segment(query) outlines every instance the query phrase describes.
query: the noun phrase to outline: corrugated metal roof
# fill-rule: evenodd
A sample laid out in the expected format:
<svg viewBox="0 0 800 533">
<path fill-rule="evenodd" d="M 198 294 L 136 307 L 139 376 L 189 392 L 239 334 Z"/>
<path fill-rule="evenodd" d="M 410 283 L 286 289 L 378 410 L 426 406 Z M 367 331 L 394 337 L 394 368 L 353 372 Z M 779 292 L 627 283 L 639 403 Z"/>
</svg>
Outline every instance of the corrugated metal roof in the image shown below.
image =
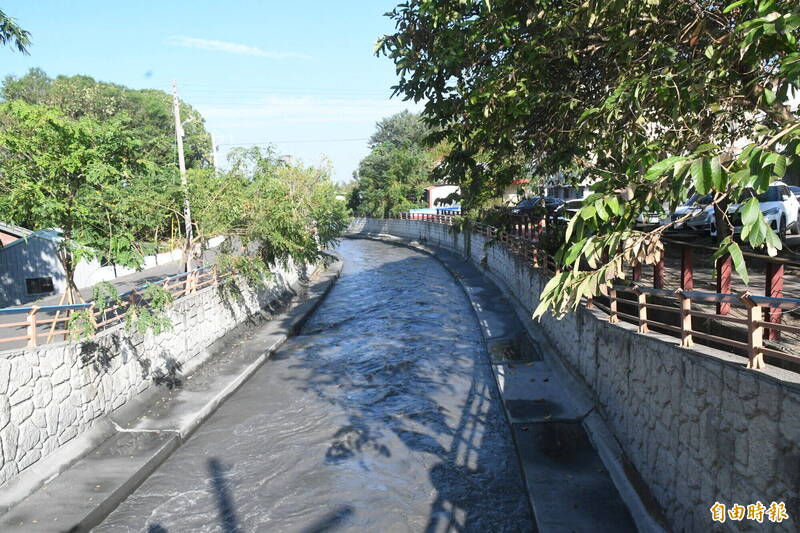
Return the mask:
<svg viewBox="0 0 800 533">
<path fill-rule="evenodd" d="M 0 231 L 19 237 L 23 237 L 34 233 L 33 231 L 22 227 L 7 223 L 0 222 Z"/>
<path fill-rule="evenodd" d="M 0 252 L 21 244 L 26 242 L 32 238 L 36 238 L 56 242 L 63 240 L 60 230 L 52 229 L 42 229 L 44 230 L 32 231 L 28 230 L 29 233 L 12 242 L 0 247 Z"/>
</svg>

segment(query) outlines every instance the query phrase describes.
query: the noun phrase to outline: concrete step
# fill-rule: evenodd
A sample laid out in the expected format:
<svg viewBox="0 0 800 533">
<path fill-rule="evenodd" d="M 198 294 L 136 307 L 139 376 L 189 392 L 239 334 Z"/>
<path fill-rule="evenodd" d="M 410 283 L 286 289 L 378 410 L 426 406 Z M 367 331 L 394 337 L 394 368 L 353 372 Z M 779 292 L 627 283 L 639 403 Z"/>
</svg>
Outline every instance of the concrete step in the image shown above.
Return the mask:
<svg viewBox="0 0 800 533">
<path fill-rule="evenodd" d="M 569 532 L 612 531 L 616 533 L 633 532 L 637 529 L 629 512 L 597 452 L 592 445 L 581 423 L 577 422 L 540 422 L 536 423 L 513 423 L 512 428 L 517 445 L 526 483 L 540 532 Z"/>
</svg>

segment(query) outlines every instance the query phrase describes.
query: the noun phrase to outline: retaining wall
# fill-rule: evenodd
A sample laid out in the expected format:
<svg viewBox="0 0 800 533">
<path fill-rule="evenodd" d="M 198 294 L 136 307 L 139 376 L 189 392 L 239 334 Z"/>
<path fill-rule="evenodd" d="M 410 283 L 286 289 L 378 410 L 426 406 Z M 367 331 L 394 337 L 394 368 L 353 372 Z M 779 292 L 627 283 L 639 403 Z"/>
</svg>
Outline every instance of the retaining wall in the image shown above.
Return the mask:
<svg viewBox="0 0 800 533">
<path fill-rule="evenodd" d="M 643 480 L 675 531 L 701 532 L 762 530 L 765 524 L 776 529 L 795 531 L 800 517 L 800 380 L 796 374 L 772 367 L 762 372 L 745 369 L 745 358 L 701 346 L 689 349 L 679 347 L 676 339 L 658 334 L 640 334 L 632 324 L 611 324 L 601 312 L 582 308 L 560 320 L 547 316 L 538 325 L 555 349 L 562 365 L 590 392 L 597 410 L 618 441 L 632 467 Z M 449 226 L 410 220 L 356 219 L 351 226 L 352 232 L 391 235 L 457 251 L 484 269 L 531 314 L 548 278 L 500 245 L 489 245 L 482 236 L 470 233 L 453 233 Z M 730 506 L 736 503 L 746 506 L 759 501 L 769 508 L 771 502 L 784 502 L 791 518 L 778 526 L 764 517 L 764 524 L 749 520 L 719 524 L 712 522 L 709 508 L 717 502 Z"/>
<path fill-rule="evenodd" d="M 61 342 L 37 347 L 0 352 L 0 486 L 7 482 L 90 428 L 100 419 L 154 386 L 173 387 L 189 369 L 199 364 L 210 355 L 209 347 L 227 333 L 250 318 L 263 316 L 262 310 L 291 294 L 291 286 L 299 280 L 305 268 L 274 269 L 275 276 L 265 285 L 254 289 L 241 282 L 226 290 L 211 286 L 177 300 L 167 311 L 173 328 L 158 335 L 130 333 L 121 325 L 103 332 L 89 341 L 77 343 Z"/>
</svg>

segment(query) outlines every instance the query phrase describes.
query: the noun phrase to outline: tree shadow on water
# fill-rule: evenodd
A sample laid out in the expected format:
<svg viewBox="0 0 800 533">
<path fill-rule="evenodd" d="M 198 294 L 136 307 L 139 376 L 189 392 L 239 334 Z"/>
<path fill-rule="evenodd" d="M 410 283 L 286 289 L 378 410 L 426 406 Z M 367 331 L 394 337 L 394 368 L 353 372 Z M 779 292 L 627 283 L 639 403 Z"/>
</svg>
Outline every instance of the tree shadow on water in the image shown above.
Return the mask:
<svg viewBox="0 0 800 533">
<path fill-rule="evenodd" d="M 233 499 L 227 479 L 225 477 L 225 468 L 218 459 L 213 458 L 208 460 L 208 468 L 217 508 L 219 518 L 222 529 L 225 533 L 238 533 L 242 530 L 239 527 L 235 511 Z"/>
<path fill-rule="evenodd" d="M 421 525 L 424 532 L 455 531 L 530 531 L 535 528 L 512 440 L 477 324 L 467 301 L 447 272 L 431 259 L 394 254 L 386 244 L 366 243 L 367 267 L 342 277 L 320 310 L 304 328 L 291 353 L 280 356 L 292 360 L 293 376 L 284 379 L 293 382 L 298 392 L 309 393 L 342 411 L 346 418 L 331 435 L 324 462 L 332 465 L 352 461 L 367 470 L 385 458 L 388 464 L 426 465 L 427 481 L 417 488 L 432 493 L 429 511 Z M 355 497 L 373 501 L 374 492 Z M 410 473 L 407 483 L 416 483 L 419 477 Z M 388 530 L 401 523 L 382 523 Z M 364 481 L 365 492 L 371 484 L 366 477 Z"/>
<path fill-rule="evenodd" d="M 221 528 L 224 533 L 240 533 L 243 531 L 240 526 L 237 518 L 232 494 L 226 476 L 226 472 L 227 468 L 217 458 L 210 458 L 207 464 L 211 487 L 217 508 L 217 513 Z M 160 524 L 156 523 L 148 525 L 148 533 L 168 533 L 168 530 Z M 317 531 L 325 531 L 323 528 Z"/>
<path fill-rule="evenodd" d="M 312 524 L 302 529 L 300 533 L 324 533 L 336 530 L 343 526 L 354 513 L 353 507 L 346 505 L 342 505 L 331 511 L 321 518 Z"/>
</svg>

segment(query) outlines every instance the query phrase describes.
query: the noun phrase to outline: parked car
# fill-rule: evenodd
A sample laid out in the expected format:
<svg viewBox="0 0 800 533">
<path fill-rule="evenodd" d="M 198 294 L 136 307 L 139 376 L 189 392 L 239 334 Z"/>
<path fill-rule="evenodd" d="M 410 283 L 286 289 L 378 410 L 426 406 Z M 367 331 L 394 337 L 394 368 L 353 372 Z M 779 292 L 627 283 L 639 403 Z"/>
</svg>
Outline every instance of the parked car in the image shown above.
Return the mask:
<svg viewBox="0 0 800 533">
<path fill-rule="evenodd" d="M 565 202 L 557 208 L 557 214 L 559 218 L 565 221 L 569 221 L 580 211 L 583 206 L 583 200 L 579 199 L 573 199 Z"/>
<path fill-rule="evenodd" d="M 771 184 L 766 192 L 756 195 L 755 191 L 750 189 L 745 192 L 742 202 L 729 206 L 728 215 L 733 226 L 734 233 L 741 233 L 741 216 L 739 212 L 744 201 L 755 196 L 759 202 L 761 211 L 770 227 L 777 233 L 781 240 L 785 239 L 787 232 L 794 234 L 800 234 L 800 225 L 798 219 L 798 210 L 800 206 L 797 198 L 787 185 L 777 180 Z M 716 225 L 712 214 L 710 225 L 710 232 L 712 236 L 716 236 Z"/>
<path fill-rule="evenodd" d="M 544 197 L 537 196 L 524 199 L 515 206 L 511 210 L 511 214 L 515 216 L 526 216 L 534 218 L 541 218 L 544 216 L 552 217 L 558 215 L 559 208 L 563 206 L 565 202 L 559 198 L 551 197 Z"/>
<path fill-rule="evenodd" d="M 646 227 L 651 227 L 659 225 L 661 223 L 662 219 L 658 212 L 644 212 L 646 213 L 641 213 L 637 216 L 636 223 L 637 226 Z"/>
<path fill-rule="evenodd" d="M 712 201 L 712 194 L 702 195 L 696 193 L 691 196 L 670 215 L 669 222 L 675 222 L 673 229 L 677 230 L 692 231 L 700 231 L 709 232 L 711 229 L 711 222 L 714 218 L 713 209 L 710 205 Z M 676 222 L 687 216 L 689 214 L 689 218 L 681 222 Z"/>
</svg>

